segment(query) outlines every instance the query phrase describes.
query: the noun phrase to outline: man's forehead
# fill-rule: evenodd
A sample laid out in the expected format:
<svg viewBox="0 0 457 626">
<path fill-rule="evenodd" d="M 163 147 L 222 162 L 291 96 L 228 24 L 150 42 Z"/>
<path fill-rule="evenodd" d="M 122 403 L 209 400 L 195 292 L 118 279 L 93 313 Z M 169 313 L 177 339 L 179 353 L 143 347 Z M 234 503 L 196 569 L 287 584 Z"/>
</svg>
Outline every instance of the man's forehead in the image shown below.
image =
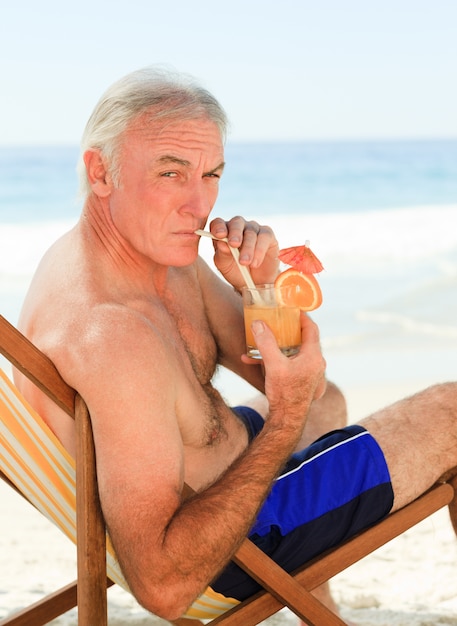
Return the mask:
<svg viewBox="0 0 457 626">
<path fill-rule="evenodd" d="M 199 136 L 212 138 L 212 142 L 223 144 L 221 132 L 217 124 L 213 121 L 206 117 L 192 118 L 177 118 L 157 119 L 150 115 L 144 114 L 133 121 L 127 128 L 126 132 L 129 134 L 139 135 L 147 141 L 156 141 L 160 140 L 164 141 L 177 135 L 190 139 L 194 136 Z"/>
<path fill-rule="evenodd" d="M 212 170 L 223 168 L 224 160 L 224 147 L 220 131 L 216 123 L 206 118 L 170 120 L 151 120 L 151 116 L 141 116 L 129 127 L 124 136 L 124 151 L 148 150 L 149 158 L 155 161 L 171 162 L 192 165 L 196 157 L 200 163 L 203 156 L 206 163 L 205 167 Z"/>
</svg>

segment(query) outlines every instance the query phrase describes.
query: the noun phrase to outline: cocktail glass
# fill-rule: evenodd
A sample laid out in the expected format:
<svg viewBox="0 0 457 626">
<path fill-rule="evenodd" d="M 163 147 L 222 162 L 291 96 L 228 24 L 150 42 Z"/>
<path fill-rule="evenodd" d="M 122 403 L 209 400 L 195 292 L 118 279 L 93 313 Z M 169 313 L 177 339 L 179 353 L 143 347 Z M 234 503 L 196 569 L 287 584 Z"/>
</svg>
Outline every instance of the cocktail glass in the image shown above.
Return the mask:
<svg viewBox="0 0 457 626">
<path fill-rule="evenodd" d="M 255 289 L 244 286 L 242 291 L 247 350 L 247 355 L 252 358 L 261 359 L 261 355 L 256 345 L 251 326 L 254 320 L 261 320 L 265 322 L 275 335 L 279 347 L 285 356 L 292 356 L 300 350 L 301 340 L 300 307 L 286 304 L 295 300 L 290 294 L 290 290 L 296 290 L 296 285 L 289 285 L 277 288 L 272 284 L 255 286 Z"/>
</svg>

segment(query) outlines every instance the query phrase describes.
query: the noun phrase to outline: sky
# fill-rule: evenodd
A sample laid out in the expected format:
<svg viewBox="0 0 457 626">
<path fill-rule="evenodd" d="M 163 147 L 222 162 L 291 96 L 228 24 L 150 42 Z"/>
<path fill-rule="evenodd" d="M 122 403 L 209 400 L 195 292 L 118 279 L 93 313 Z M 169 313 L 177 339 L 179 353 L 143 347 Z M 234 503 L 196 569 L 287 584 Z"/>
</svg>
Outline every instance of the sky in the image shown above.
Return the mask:
<svg viewBox="0 0 457 626">
<path fill-rule="evenodd" d="M 193 75 L 219 99 L 231 119 L 230 141 L 250 141 L 421 138 L 457 138 L 457 0 L 231 0 L 227 3 L 204 0 L 75 0 L 18 0 L 3 3 L 0 13 L 0 145 L 77 144 L 89 115 L 105 88 L 128 72 L 156 62 Z"/>
</svg>

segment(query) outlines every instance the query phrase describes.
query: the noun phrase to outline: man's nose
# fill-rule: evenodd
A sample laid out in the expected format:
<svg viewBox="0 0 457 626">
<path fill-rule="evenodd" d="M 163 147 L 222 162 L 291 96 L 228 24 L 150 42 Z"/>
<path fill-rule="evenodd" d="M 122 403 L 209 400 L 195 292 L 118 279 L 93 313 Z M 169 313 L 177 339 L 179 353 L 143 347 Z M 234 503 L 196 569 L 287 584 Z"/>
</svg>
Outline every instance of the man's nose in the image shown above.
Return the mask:
<svg viewBox="0 0 457 626">
<path fill-rule="evenodd" d="M 205 185 L 205 181 L 198 181 L 189 186 L 183 204 L 182 210 L 200 218 L 208 216 L 211 211 L 217 196 L 217 191 L 215 194 L 213 190 L 208 189 L 208 185 Z"/>
</svg>

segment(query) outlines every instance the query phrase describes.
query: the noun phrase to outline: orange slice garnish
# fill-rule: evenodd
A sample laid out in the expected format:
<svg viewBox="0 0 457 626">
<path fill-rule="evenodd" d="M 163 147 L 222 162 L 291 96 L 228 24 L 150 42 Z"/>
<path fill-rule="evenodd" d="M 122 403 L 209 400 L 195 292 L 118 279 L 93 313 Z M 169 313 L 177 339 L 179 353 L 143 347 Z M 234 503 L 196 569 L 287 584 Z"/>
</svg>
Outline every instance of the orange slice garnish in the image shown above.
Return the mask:
<svg viewBox="0 0 457 626">
<path fill-rule="evenodd" d="M 310 311 L 319 307 L 322 303 L 322 293 L 319 285 L 315 277 L 311 274 L 305 274 L 293 268 L 289 268 L 278 275 L 274 284 L 276 288 L 284 286 L 295 286 L 296 288 L 281 293 L 280 296 L 283 304 L 290 306 L 297 306 L 304 311 Z"/>
</svg>

